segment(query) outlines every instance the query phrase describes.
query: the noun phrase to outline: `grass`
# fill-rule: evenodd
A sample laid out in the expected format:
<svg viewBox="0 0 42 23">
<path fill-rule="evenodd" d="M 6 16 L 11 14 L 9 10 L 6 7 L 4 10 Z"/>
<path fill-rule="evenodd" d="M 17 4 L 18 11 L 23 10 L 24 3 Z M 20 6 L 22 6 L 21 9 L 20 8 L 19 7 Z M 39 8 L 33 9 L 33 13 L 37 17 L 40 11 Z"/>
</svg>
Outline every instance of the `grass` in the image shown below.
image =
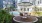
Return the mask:
<svg viewBox="0 0 42 23">
<path fill-rule="evenodd" d="M 35 12 L 40 16 L 42 16 L 42 12 Z"/>
<path fill-rule="evenodd" d="M 42 12 L 36 12 L 35 11 L 31 12 L 32 17 L 33 16 L 38 16 L 36 17 L 42 16 Z"/>
</svg>

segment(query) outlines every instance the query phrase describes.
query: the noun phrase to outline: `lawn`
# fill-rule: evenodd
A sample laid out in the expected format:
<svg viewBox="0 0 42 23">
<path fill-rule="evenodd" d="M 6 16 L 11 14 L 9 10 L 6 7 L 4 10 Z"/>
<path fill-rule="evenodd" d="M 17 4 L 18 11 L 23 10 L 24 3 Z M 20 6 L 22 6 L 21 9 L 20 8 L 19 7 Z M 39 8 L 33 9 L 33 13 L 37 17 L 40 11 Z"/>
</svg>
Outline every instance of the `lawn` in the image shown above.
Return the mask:
<svg viewBox="0 0 42 23">
<path fill-rule="evenodd" d="M 32 16 L 42 16 L 42 12 L 31 12 Z"/>
<path fill-rule="evenodd" d="M 35 12 L 39 15 L 37 16 L 42 16 L 42 12 Z"/>
</svg>

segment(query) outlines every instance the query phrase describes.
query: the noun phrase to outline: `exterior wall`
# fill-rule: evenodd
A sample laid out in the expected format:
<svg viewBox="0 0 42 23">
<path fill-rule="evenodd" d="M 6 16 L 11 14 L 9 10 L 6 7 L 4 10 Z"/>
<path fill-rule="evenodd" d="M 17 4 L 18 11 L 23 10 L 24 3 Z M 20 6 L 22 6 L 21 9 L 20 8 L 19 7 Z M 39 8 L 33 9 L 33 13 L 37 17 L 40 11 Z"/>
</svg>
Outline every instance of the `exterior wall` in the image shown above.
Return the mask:
<svg viewBox="0 0 42 23">
<path fill-rule="evenodd" d="M 28 3 L 23 4 L 25 3 L 19 3 L 21 4 L 17 4 L 17 8 L 21 8 L 19 9 L 18 10 L 18 11 L 23 13 L 24 12 L 31 13 L 32 16 L 34 14 L 32 14 L 34 10 L 33 9 L 31 10 L 29 9 L 29 11 L 27 11 L 28 8 L 32 8 L 34 7 L 32 6 L 27 6 L 32 4 Z M 26 11 L 24 11 L 24 8 L 26 8 Z M 21 9 L 22 7 L 22 11 Z"/>
<path fill-rule="evenodd" d="M 32 2 L 33 5 L 32 6 L 27 6 L 28 4 L 25 4 L 25 6 L 23 6 L 24 5 L 23 3 L 21 5 L 18 4 L 19 8 L 21 9 L 22 8 L 22 11 L 21 10 L 19 10 L 20 12 L 24 12 L 24 8 L 26 8 L 26 10 L 27 10 L 27 8 L 32 8 L 32 11 L 30 12 L 31 13 L 31 16 L 38 16 L 38 14 L 34 10 L 33 8 L 35 8 L 35 6 L 36 6 L 42 3 L 42 2 L 41 0 L 34 0 L 32 1 L 30 0 L 30 2 Z M 42 12 L 42 11 L 39 11 L 39 12 Z M 28 10 L 27 13 L 28 13 Z M 42 16 L 42 13 L 41 16 Z M 22 5 L 22 6 L 21 5 Z M 33 6 L 33 7 L 32 7 Z M 39 7 L 38 7 L 39 8 Z"/>
<path fill-rule="evenodd" d="M 21 0 L 18 2 L 29 2 L 33 4 L 33 5 L 37 5 L 42 3 L 42 0 Z"/>
<path fill-rule="evenodd" d="M 28 6 L 22 7 L 24 6 L 20 7 L 18 8 L 20 8 L 19 11 L 22 12 L 27 12 L 31 13 L 33 10 L 34 9 L 31 10 L 30 8 L 33 8 Z M 24 11 L 24 7 L 26 10 L 27 11 Z M 29 11 L 27 9 L 29 8 Z M 22 10 L 20 9 L 22 8 Z"/>
<path fill-rule="evenodd" d="M 3 0 L 3 7 L 11 7 L 9 6 L 13 5 L 13 0 Z"/>
<path fill-rule="evenodd" d="M 13 4 L 16 9 L 17 7 L 17 1 L 19 0 L 14 0 L 13 3 L 15 4 Z"/>
<path fill-rule="evenodd" d="M 31 2 L 35 5 L 41 4 L 42 2 L 42 0 L 34 0 Z"/>
<path fill-rule="evenodd" d="M 21 2 L 29 2 L 31 0 L 21 0 Z"/>
<path fill-rule="evenodd" d="M 3 0 L 0 0 L 0 8 L 3 8 Z"/>
</svg>

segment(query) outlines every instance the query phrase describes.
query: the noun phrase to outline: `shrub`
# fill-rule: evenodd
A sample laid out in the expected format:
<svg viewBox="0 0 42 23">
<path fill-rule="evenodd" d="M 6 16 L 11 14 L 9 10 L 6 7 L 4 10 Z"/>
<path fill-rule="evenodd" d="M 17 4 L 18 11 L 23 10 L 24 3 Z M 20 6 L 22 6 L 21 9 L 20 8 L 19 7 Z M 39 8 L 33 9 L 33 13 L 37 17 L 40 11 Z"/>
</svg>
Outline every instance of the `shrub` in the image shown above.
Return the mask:
<svg viewBox="0 0 42 23">
<path fill-rule="evenodd" d="M 38 17 L 38 21 L 35 23 L 42 23 L 42 17 Z"/>
<path fill-rule="evenodd" d="M 0 23 L 12 23 L 12 15 L 11 15 L 5 10 L 0 10 Z"/>
</svg>

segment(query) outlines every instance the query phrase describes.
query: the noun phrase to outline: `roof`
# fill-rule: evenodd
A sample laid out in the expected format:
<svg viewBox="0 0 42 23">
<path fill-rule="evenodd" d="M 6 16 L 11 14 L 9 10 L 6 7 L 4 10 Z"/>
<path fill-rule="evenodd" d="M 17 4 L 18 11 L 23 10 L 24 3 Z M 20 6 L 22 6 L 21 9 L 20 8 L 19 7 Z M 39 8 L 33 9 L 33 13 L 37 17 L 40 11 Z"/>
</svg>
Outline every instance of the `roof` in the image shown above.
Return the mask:
<svg viewBox="0 0 42 23">
<path fill-rule="evenodd" d="M 27 5 L 28 4 L 28 5 L 34 5 L 32 3 L 29 2 L 22 2 L 17 4 L 22 4 L 23 3 Z M 28 3 L 26 4 L 26 3 Z"/>
<path fill-rule="evenodd" d="M 33 3 L 27 2 L 19 2 L 22 3 L 28 3 L 32 4 Z"/>
</svg>

